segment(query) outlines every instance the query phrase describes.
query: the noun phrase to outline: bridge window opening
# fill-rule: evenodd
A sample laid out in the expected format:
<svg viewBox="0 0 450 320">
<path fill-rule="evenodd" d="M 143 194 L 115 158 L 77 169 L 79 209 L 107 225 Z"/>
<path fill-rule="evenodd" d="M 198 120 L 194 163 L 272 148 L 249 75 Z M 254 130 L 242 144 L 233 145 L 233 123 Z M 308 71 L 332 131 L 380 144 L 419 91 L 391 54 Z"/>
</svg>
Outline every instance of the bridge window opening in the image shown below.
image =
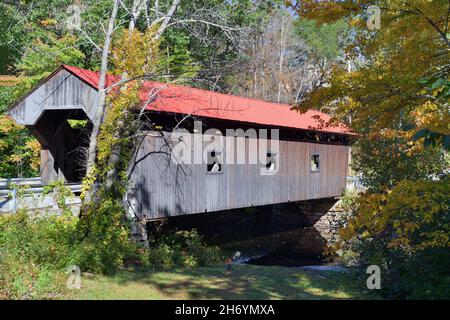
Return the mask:
<svg viewBox="0 0 450 320">
<path fill-rule="evenodd" d="M 208 152 L 207 172 L 210 173 L 221 173 L 222 171 L 221 152 L 219 152 L 214 150 Z"/>
<path fill-rule="evenodd" d="M 312 156 L 311 154 L 311 159 L 310 163 L 311 167 L 311 172 L 319 172 L 320 170 L 320 158 L 319 154 L 313 154 Z"/>
<path fill-rule="evenodd" d="M 276 161 L 275 159 L 276 153 L 272 152 L 268 152 L 266 156 L 267 156 L 266 165 L 266 170 L 269 172 L 275 172 L 276 166 Z"/>
</svg>

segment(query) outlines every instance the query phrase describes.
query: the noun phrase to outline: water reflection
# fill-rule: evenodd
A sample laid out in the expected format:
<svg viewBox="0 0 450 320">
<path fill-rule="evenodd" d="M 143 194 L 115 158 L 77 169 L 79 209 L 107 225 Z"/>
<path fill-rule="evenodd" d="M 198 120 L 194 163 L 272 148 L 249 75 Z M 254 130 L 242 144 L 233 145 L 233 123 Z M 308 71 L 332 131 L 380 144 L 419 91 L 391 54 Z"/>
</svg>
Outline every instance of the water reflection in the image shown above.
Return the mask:
<svg viewBox="0 0 450 320">
<path fill-rule="evenodd" d="M 311 265 L 323 265 L 326 261 L 323 253 L 327 246 L 327 243 L 317 230 L 312 226 L 292 230 L 270 234 L 246 240 L 227 243 L 220 245 L 223 250 L 231 255 L 236 251 L 240 251 L 241 255 L 238 259 L 234 259 L 236 263 L 246 263 L 258 265 L 266 265 L 270 266 L 274 265 L 292 267 Z"/>
<path fill-rule="evenodd" d="M 240 256 L 233 261 L 237 263 L 246 263 L 260 265 L 274 265 L 292 267 L 311 265 L 322 265 L 329 262 L 323 257 L 328 245 L 326 240 L 333 231 L 319 226 L 320 232 L 316 229 L 318 219 L 322 216 L 318 213 L 312 218 L 304 214 L 296 204 L 289 203 L 281 205 L 234 210 L 222 212 L 199 214 L 169 218 L 166 223 L 165 229 L 185 230 L 196 229 L 204 238 L 209 245 L 219 246 L 230 258 L 239 250 Z M 316 212 L 326 212 L 337 201 L 334 199 L 323 199 L 306 203 Z"/>
</svg>

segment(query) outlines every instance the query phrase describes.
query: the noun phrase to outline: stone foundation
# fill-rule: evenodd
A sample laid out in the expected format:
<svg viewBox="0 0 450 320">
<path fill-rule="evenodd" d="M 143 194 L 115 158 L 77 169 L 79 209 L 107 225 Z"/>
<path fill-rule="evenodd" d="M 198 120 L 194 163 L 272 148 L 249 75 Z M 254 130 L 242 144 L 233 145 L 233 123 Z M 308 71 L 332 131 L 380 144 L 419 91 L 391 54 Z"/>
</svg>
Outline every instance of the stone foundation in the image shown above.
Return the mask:
<svg viewBox="0 0 450 320">
<path fill-rule="evenodd" d="M 301 202 L 297 202 L 296 205 L 299 210 L 308 220 L 326 241 L 329 245 L 335 243 L 337 236 L 337 231 L 344 216 L 344 211 L 341 205 L 341 201 L 336 199 L 322 199 L 320 200 L 314 200 Z"/>
</svg>

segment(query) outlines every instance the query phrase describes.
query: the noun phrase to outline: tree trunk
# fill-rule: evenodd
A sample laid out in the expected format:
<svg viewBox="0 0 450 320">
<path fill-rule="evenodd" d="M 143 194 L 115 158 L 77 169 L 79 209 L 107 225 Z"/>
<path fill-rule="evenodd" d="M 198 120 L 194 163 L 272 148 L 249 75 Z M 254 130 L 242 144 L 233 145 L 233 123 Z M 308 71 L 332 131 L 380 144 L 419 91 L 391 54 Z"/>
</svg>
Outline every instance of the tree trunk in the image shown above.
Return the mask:
<svg viewBox="0 0 450 320">
<path fill-rule="evenodd" d="M 93 127 L 91 135 L 87 157 L 86 174 L 91 174 L 96 160 L 97 139 L 104 116 L 105 110 L 106 92 L 105 88 L 106 84 L 106 76 L 108 69 L 108 62 L 111 40 L 114 30 L 117 13 L 119 4 L 119 0 L 114 0 L 114 5 L 109 21 L 108 27 L 102 52 L 101 63 L 101 67 L 99 77 L 97 107 L 93 121 Z M 84 203 L 89 203 L 95 193 L 93 185 L 85 197 Z"/>
<path fill-rule="evenodd" d="M 120 160 L 121 148 L 121 144 L 116 144 L 112 149 L 110 157 L 108 160 L 108 165 L 111 169 L 107 172 L 106 181 L 106 188 L 108 189 L 112 187 L 115 184 L 113 183 L 118 181 L 118 174 L 117 165 Z M 174 0 L 163 21 L 160 27 L 157 31 L 155 35 L 156 40 L 160 38 L 166 29 L 181 0 Z M 118 121 L 117 128 L 114 134 L 114 138 L 120 138 L 125 130 L 125 123 L 122 121 Z M 133 31 L 134 27 L 134 22 L 132 26 L 130 22 L 129 30 Z"/>
<path fill-rule="evenodd" d="M 135 25 L 137 20 L 144 8 L 146 8 L 147 4 L 147 0 L 133 0 L 133 3 L 131 9 L 131 17 L 129 25 L 129 31 L 131 32 L 135 29 Z"/>
<path fill-rule="evenodd" d="M 169 23 L 179 4 L 181 0 L 174 0 L 163 21 L 160 26 L 155 35 L 155 39 L 158 40 L 164 32 L 168 26 Z"/>
<path fill-rule="evenodd" d="M 284 18 L 284 14 L 282 13 L 281 23 L 280 40 L 280 53 L 279 62 L 278 79 L 278 83 L 277 102 L 279 103 L 281 100 L 282 77 L 283 62 L 285 46 L 285 31 Z"/>
<path fill-rule="evenodd" d="M 111 168 L 107 173 L 105 183 L 106 188 L 109 189 L 113 186 L 114 182 L 118 182 L 118 171 L 117 166 L 120 160 L 120 156 L 122 148 L 120 143 L 117 143 L 112 147 L 110 156 L 108 160 L 108 167 Z M 122 120 L 117 123 L 117 129 L 115 130 L 113 139 L 114 141 L 120 138 L 123 134 L 125 127 L 125 122 Z M 126 116 L 124 114 L 124 119 Z"/>
</svg>

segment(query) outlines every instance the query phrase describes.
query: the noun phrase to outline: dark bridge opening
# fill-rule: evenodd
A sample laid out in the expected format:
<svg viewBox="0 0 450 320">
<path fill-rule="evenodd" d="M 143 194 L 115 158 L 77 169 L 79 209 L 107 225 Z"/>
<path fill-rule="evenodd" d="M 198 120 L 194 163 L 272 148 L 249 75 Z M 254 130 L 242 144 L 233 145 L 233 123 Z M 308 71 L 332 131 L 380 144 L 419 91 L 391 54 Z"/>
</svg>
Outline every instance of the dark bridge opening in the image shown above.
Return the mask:
<svg viewBox="0 0 450 320">
<path fill-rule="evenodd" d="M 41 178 L 44 183 L 59 179 L 63 179 L 67 182 L 80 182 L 83 178 L 85 174 L 85 158 L 86 152 L 89 142 L 90 133 L 93 128 L 84 111 L 77 109 L 71 110 L 49 110 L 45 111 L 35 125 L 29 128 L 42 146 L 41 157 Z"/>
<path fill-rule="evenodd" d="M 330 262 L 328 258 L 324 256 L 324 252 L 329 246 L 334 231 L 331 225 L 324 228 L 319 221 L 323 216 L 327 216 L 330 210 L 337 201 L 335 198 L 313 200 L 224 211 L 209 213 L 171 217 L 158 222 L 149 222 L 148 227 L 149 236 L 157 236 L 163 233 L 178 230 L 187 230 L 196 229 L 204 238 L 208 245 L 217 245 L 225 252 L 231 256 L 238 250 L 241 254 L 240 258 L 236 261 L 261 265 L 278 265 L 292 267 L 308 265 L 320 265 Z"/>
</svg>

